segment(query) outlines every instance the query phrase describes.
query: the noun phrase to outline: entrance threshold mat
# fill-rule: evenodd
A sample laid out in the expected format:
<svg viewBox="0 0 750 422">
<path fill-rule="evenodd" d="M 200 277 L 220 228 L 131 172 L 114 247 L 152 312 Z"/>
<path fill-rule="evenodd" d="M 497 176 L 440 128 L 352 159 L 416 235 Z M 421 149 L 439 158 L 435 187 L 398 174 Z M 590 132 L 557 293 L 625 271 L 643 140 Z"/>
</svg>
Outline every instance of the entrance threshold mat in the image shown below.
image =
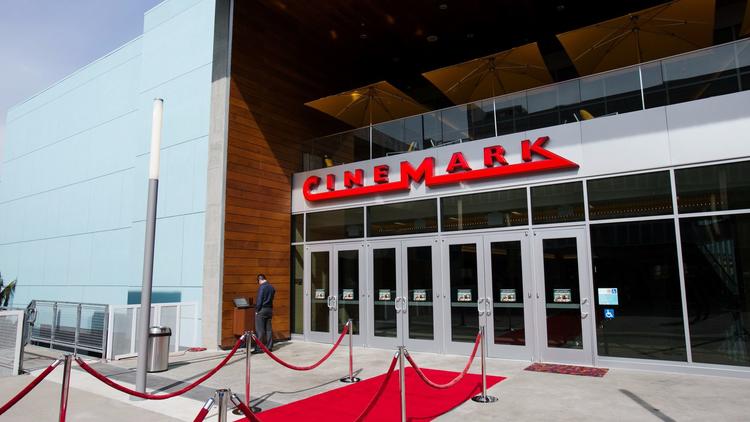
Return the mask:
<svg viewBox="0 0 750 422">
<path fill-rule="evenodd" d="M 383 381 L 385 374 L 318 394 L 308 398 L 260 412 L 256 415 L 261 422 L 314 421 L 339 422 L 350 422 L 356 419 L 367 406 Z M 407 420 L 411 422 L 423 422 L 430 421 L 460 405 L 481 392 L 481 376 L 477 374 L 468 374 L 452 388 L 442 390 L 429 388 L 418 376 L 411 367 L 405 369 L 406 402 Z M 399 372 L 395 370 L 384 392 L 372 410 L 364 420 L 368 422 L 383 422 L 400 420 Z M 429 369 L 422 369 L 428 378 L 437 383 L 447 383 L 456 376 L 457 372 Z M 487 375 L 487 389 L 504 380 L 504 377 Z M 244 418 L 237 421 L 248 421 Z"/>
<path fill-rule="evenodd" d="M 609 368 L 600 368 L 581 366 L 541 363 L 535 363 L 525 368 L 528 371 L 562 374 L 597 377 L 602 377 L 607 374 Z"/>
</svg>

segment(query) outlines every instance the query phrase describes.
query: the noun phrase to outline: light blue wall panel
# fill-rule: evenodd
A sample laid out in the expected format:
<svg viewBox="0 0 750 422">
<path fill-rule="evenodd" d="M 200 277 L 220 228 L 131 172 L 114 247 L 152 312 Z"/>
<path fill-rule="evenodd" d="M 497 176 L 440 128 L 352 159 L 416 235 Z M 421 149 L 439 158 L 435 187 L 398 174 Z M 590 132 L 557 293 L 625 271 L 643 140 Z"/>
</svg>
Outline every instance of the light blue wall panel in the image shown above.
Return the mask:
<svg viewBox="0 0 750 422">
<path fill-rule="evenodd" d="M 181 285 L 182 271 L 183 236 L 183 215 L 178 217 L 162 218 L 157 221 L 156 231 L 157 231 L 155 244 L 153 285 L 163 287 L 167 286 L 172 287 Z"/>
</svg>

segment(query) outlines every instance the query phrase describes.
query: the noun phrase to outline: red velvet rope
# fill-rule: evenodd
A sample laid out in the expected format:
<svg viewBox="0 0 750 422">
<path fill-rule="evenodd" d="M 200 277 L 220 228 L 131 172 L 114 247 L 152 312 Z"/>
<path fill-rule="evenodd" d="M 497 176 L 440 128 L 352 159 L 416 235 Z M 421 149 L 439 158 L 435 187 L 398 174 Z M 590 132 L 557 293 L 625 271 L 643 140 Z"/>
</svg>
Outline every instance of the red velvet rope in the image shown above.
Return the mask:
<svg viewBox="0 0 750 422">
<path fill-rule="evenodd" d="M 481 331 L 477 336 L 472 353 L 463 371 L 452 380 L 444 384 L 438 384 L 428 379 L 409 354 L 406 354 L 406 358 L 420 378 L 429 386 L 436 389 L 446 389 L 454 386 L 463 379 L 468 372 L 471 365 L 475 357 L 481 338 Z"/>
<path fill-rule="evenodd" d="M 138 392 L 115 382 L 98 372 L 81 359 L 76 357 L 76 361 L 82 369 L 109 386 L 115 389 L 133 396 L 145 399 L 156 400 L 163 400 L 184 394 L 199 385 L 212 376 L 228 363 L 231 358 L 236 352 L 244 339 L 244 336 L 238 339 L 233 349 L 229 353 L 217 366 L 200 378 L 191 384 L 179 390 L 170 393 L 157 395 Z"/>
<path fill-rule="evenodd" d="M 51 364 L 33 380 L 29 384 L 6 403 L 0 408 L 0 416 L 12 407 L 19 401 L 23 398 L 41 382 L 45 378 L 60 364 L 61 360 L 57 360 Z"/>
<path fill-rule="evenodd" d="M 396 354 L 396 356 L 394 356 L 386 373 L 385 377 L 378 390 L 362 413 L 358 416 L 355 422 L 359 422 L 364 420 L 368 413 L 373 409 L 375 404 L 380 398 L 384 392 L 387 385 L 395 369 L 396 364 L 398 359 Z"/>
<path fill-rule="evenodd" d="M 237 400 L 237 401 L 232 400 L 235 405 L 243 414 L 250 422 L 261 422 L 259 418 L 254 414 L 248 406 L 241 401 Z"/>
<path fill-rule="evenodd" d="M 209 409 L 205 408 L 201 408 L 201 409 L 196 416 L 193 422 L 203 422 L 209 411 Z"/>
<path fill-rule="evenodd" d="M 321 365 L 324 361 L 328 359 L 340 344 L 344 337 L 347 333 L 350 325 L 346 324 L 340 336 L 328 353 L 315 363 L 309 366 L 297 366 L 285 362 L 279 358 L 266 348 L 266 346 L 253 335 L 257 345 L 271 358 L 278 363 L 290 369 L 300 371 L 306 371 L 314 369 Z"/>
</svg>

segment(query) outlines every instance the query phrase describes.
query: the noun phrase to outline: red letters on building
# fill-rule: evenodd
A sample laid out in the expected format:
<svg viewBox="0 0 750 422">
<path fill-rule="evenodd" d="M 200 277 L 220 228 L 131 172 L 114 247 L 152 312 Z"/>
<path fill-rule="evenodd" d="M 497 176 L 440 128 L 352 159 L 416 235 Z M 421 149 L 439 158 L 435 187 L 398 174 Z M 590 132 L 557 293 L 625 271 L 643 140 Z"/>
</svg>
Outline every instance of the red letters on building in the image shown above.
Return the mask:
<svg viewBox="0 0 750 422">
<path fill-rule="evenodd" d="M 318 201 L 410 190 L 412 182 L 417 183 L 423 182 L 428 188 L 464 182 L 548 171 L 579 168 L 577 164 L 544 148 L 550 137 L 538 137 L 532 144 L 529 139 L 521 142 L 521 163 L 509 164 L 504 156 L 506 150 L 500 145 L 483 148 L 485 168 L 472 170 L 462 153 L 458 152 L 453 154 L 444 174 L 435 175 L 435 157 L 426 157 L 416 169 L 407 161 L 400 162 L 400 181 L 389 181 L 388 165 L 376 165 L 373 170 L 374 185 L 364 185 L 364 170 L 346 171 L 344 175 L 344 189 L 335 190 L 335 176 L 331 174 L 326 175 L 326 186 L 329 192 L 314 192 L 321 182 L 321 177 L 311 176 L 306 179 L 302 188 L 304 197 L 309 201 Z M 534 155 L 542 158 L 534 160 Z"/>
</svg>

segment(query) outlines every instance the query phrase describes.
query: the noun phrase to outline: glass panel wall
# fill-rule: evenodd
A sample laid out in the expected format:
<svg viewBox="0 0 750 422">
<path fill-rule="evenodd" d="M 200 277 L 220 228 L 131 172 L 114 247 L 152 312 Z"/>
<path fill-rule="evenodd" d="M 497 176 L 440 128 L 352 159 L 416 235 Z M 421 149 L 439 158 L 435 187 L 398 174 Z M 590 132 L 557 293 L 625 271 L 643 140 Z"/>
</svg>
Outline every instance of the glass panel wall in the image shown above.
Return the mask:
<svg viewBox="0 0 750 422">
<path fill-rule="evenodd" d="M 458 244 L 449 246 L 449 282 L 451 310 L 451 340 L 455 342 L 463 342 L 470 343 L 474 342 L 479 328 L 479 320 L 477 312 L 478 281 L 477 264 L 477 252 L 476 243 Z"/>
<path fill-rule="evenodd" d="M 680 224 L 692 357 L 694 362 L 750 366 L 750 214 L 693 218 L 682 218 Z"/>
<path fill-rule="evenodd" d="M 527 197 L 525 188 L 516 189 L 467 195 L 441 198 L 441 227 L 443 231 L 451 231 L 524 225 L 528 224 Z"/>
<path fill-rule="evenodd" d="M 547 339 L 547 346 L 551 348 L 582 349 L 583 344 L 580 302 L 580 290 L 577 245 L 576 238 L 543 239 L 543 255 L 545 307 Z"/>
<path fill-rule="evenodd" d="M 342 331 L 348 319 L 352 319 L 352 334 L 357 335 L 360 331 L 359 327 L 360 323 L 359 318 L 359 250 L 343 250 L 338 252 L 337 259 L 338 305 L 338 334 Z"/>
<path fill-rule="evenodd" d="M 721 211 L 728 210 L 750 208 L 750 161 L 707 166 L 675 170 L 675 180 L 676 184 L 678 209 L 679 213 Z"/>
<path fill-rule="evenodd" d="M 370 159 L 370 142 L 372 142 L 372 158 L 413 151 L 568 123 L 727 94 L 750 89 L 750 40 L 745 39 L 673 57 L 515 93 L 379 124 L 373 126 L 372 139 L 368 127 L 309 141 L 304 145 L 303 169 L 307 170 Z"/>
<path fill-rule="evenodd" d="M 355 238 L 360 238 L 364 236 L 364 215 L 363 208 L 346 209 L 320 212 L 306 214 L 307 218 L 306 237 L 307 241 L 316 241 Z"/>
<path fill-rule="evenodd" d="M 291 243 L 300 242 L 304 241 L 304 214 L 291 215 Z"/>
<path fill-rule="evenodd" d="M 304 269 L 304 245 L 294 245 L 291 247 L 292 275 L 292 292 L 291 296 L 292 320 L 292 333 L 298 334 L 302 334 L 304 325 L 303 323 L 304 289 L 303 281 Z"/>
<path fill-rule="evenodd" d="M 311 270 L 311 278 L 310 282 L 311 288 L 311 315 L 310 322 L 312 331 L 321 332 L 328 332 L 330 319 L 329 317 L 328 298 L 330 294 L 330 279 L 329 252 L 325 251 L 310 252 Z"/>
<path fill-rule="evenodd" d="M 397 338 L 397 321 L 395 307 L 395 300 L 397 296 L 396 261 L 396 248 L 384 248 L 382 249 L 373 249 L 373 293 L 374 297 L 373 304 L 373 323 L 375 336 Z"/>
<path fill-rule="evenodd" d="M 677 259 L 674 220 L 664 220 L 590 225 L 592 246 L 594 292 L 598 295 L 599 289 L 617 289 L 617 304 L 603 304 L 596 298 L 596 315 L 598 352 L 600 356 L 687 361 Z M 605 320 L 604 309 L 614 309 L 614 318 Z"/>
<path fill-rule="evenodd" d="M 494 344 L 525 345 L 524 304 L 524 299 L 521 241 L 508 241 L 506 242 L 491 242 L 490 249 L 493 305 L 494 339 Z"/>
<path fill-rule="evenodd" d="M 583 189 L 582 182 L 573 182 L 569 183 L 531 187 L 532 219 L 533 224 L 543 224 L 582 221 L 584 220 Z"/>
<path fill-rule="evenodd" d="M 407 286 L 408 318 L 408 337 L 414 339 L 434 340 L 433 295 L 432 283 L 433 279 L 432 268 L 432 246 L 416 246 L 407 248 L 407 277 L 406 282 Z"/>
<path fill-rule="evenodd" d="M 596 220 L 668 214 L 672 213 L 672 207 L 671 184 L 669 172 L 648 173 L 599 179 L 588 180 L 587 185 L 589 208 L 589 219 Z"/>
<path fill-rule="evenodd" d="M 368 236 L 372 237 L 437 232 L 437 204 L 435 199 L 426 200 L 373 206 L 367 207 L 368 229 Z"/>
</svg>

